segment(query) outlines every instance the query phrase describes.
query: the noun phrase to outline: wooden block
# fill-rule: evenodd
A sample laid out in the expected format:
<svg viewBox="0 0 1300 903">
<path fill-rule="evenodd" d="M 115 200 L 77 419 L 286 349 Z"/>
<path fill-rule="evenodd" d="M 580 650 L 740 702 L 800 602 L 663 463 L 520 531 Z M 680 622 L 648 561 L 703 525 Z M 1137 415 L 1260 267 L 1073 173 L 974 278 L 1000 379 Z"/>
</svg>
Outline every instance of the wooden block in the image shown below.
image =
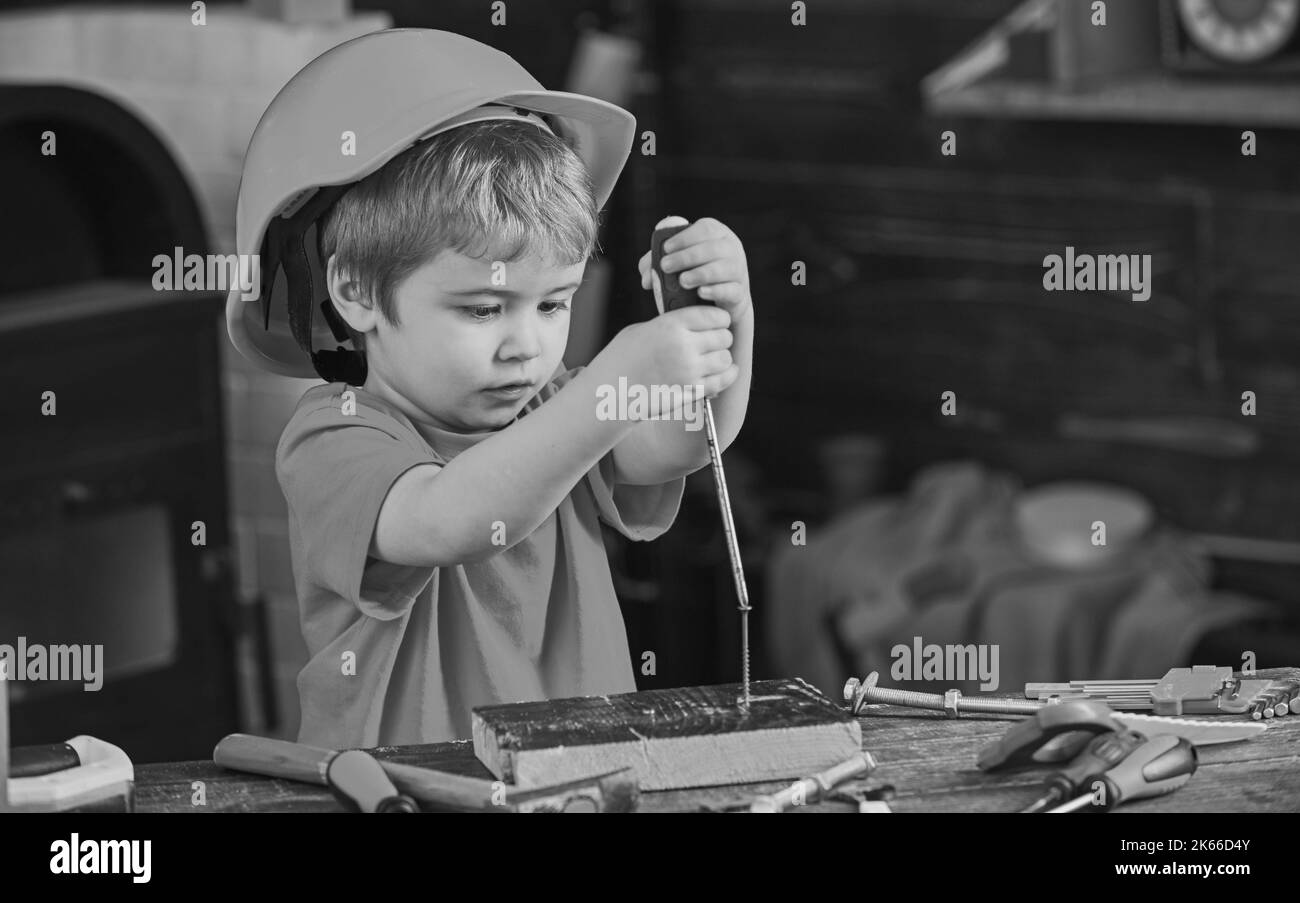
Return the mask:
<svg viewBox="0 0 1300 903">
<path fill-rule="evenodd" d="M 861 751 L 861 730 L 857 719 L 799 678 L 752 682 L 748 712 L 740 706 L 741 685 L 735 684 L 549 700 L 475 708 L 472 723 L 475 756 L 498 778 L 522 787 L 565 781 L 627 767 L 634 768 L 642 791 L 795 779 L 819 772 Z"/>
</svg>

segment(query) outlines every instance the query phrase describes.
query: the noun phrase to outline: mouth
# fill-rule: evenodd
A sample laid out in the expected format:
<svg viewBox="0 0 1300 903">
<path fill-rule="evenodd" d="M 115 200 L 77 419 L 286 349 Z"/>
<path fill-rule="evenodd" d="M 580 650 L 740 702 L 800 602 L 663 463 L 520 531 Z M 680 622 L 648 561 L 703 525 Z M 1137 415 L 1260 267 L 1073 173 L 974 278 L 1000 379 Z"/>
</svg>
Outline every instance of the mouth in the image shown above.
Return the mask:
<svg viewBox="0 0 1300 903">
<path fill-rule="evenodd" d="M 516 381 L 486 388 L 484 391 L 505 396 L 518 396 L 535 387 L 536 383 L 523 381 Z"/>
</svg>

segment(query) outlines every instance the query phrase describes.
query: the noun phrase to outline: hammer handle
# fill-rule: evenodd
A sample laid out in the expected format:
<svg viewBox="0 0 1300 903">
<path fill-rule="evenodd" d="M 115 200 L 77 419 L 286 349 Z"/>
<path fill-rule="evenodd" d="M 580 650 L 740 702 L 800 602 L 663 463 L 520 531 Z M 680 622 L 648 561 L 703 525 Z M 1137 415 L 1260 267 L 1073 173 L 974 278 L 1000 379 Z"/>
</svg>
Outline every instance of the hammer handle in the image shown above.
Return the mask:
<svg viewBox="0 0 1300 903">
<path fill-rule="evenodd" d="M 213 754 L 215 764 L 235 770 L 328 786 L 328 765 L 338 752 L 265 737 L 236 733 L 227 736 L 218 743 Z"/>
<path fill-rule="evenodd" d="M 555 785 L 527 788 L 508 787 L 501 782 L 468 777 L 402 763 L 379 761 L 379 765 L 396 790 L 417 802 L 451 808 L 480 810 L 492 812 L 569 811 L 590 807 L 592 811 L 627 811 L 636 808 L 638 792 L 635 771 L 627 769 Z M 230 734 L 214 749 L 213 762 L 226 768 L 328 786 L 330 766 L 341 753 L 290 742 L 243 734 Z"/>
<path fill-rule="evenodd" d="M 415 801 L 402 799 L 392 781 L 369 754 L 358 750 L 338 752 L 276 739 L 243 734 L 231 734 L 221 740 L 213 752 L 214 763 L 227 768 L 330 787 L 348 808 L 363 812 L 416 811 Z"/>
<path fill-rule="evenodd" d="M 231 734 L 220 741 L 213 755 L 215 763 L 227 768 L 328 786 L 329 764 L 340 753 L 291 742 L 243 734 Z M 442 805 L 476 808 L 491 806 L 494 782 L 450 774 L 400 763 L 380 762 L 381 767 L 398 790 L 417 800 Z"/>
</svg>

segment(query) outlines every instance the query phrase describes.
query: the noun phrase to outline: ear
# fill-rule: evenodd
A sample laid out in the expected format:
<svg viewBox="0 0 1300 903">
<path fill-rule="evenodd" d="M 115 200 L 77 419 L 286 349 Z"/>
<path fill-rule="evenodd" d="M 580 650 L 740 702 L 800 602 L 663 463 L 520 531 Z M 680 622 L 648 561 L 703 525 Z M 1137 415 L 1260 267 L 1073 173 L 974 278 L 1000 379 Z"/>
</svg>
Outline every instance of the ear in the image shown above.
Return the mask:
<svg viewBox="0 0 1300 903">
<path fill-rule="evenodd" d="M 341 318 L 355 331 L 363 334 L 374 329 L 377 318 L 377 309 L 361 289 L 360 284 L 352 279 L 337 265 L 337 255 L 330 255 L 326 265 L 326 281 L 331 302 Z"/>
</svg>

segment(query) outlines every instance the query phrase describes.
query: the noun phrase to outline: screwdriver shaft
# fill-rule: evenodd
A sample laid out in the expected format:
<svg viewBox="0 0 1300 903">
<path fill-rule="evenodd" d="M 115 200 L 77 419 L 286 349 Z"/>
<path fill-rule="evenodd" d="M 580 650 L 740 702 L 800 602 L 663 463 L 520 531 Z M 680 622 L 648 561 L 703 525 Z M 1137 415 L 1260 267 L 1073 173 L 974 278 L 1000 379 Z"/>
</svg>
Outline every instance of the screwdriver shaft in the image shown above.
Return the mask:
<svg viewBox="0 0 1300 903">
<path fill-rule="evenodd" d="M 1046 814 L 1056 814 L 1071 813 L 1084 808 L 1092 803 L 1094 797 L 1090 794 L 1086 794 L 1078 797 L 1064 804 L 1048 810 Z"/>
<path fill-rule="evenodd" d="M 750 702 L 750 675 L 748 625 L 749 600 L 732 512 L 710 398 L 705 397 L 704 402 L 706 432 L 715 485 L 724 528 L 725 537 L 741 614 L 743 703 L 747 708 Z"/>
</svg>

